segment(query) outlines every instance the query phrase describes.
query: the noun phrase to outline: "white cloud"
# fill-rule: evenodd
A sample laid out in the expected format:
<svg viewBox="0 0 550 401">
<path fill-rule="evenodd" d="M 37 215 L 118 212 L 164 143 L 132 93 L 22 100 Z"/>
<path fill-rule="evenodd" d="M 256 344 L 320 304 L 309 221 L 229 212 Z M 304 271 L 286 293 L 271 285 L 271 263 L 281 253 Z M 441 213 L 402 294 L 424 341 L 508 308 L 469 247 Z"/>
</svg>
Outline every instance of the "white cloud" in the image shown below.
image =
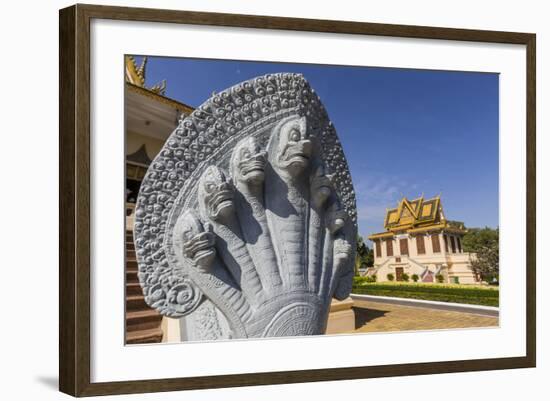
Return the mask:
<svg viewBox="0 0 550 401">
<path fill-rule="evenodd" d="M 400 177 L 374 172 L 369 172 L 360 176 L 354 175 L 353 179 L 356 195 L 358 219 L 360 233 L 365 236 L 377 231 L 383 230 L 383 225 L 386 209 L 391 208 L 396 206 L 398 201 L 404 196 L 416 192 L 418 184 L 404 181 Z"/>
</svg>

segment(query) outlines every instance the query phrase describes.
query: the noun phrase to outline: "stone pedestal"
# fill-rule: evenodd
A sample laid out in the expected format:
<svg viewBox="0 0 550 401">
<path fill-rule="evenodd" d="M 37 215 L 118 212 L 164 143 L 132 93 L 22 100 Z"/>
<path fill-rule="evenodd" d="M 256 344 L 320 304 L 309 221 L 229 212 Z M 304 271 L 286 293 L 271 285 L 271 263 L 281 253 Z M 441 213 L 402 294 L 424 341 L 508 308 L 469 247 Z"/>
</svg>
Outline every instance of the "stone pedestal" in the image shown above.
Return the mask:
<svg viewBox="0 0 550 401">
<path fill-rule="evenodd" d="M 163 334 L 162 342 L 173 343 L 182 342 L 180 323 L 179 319 L 174 319 L 167 317 L 163 317 L 161 326 Z"/>
<path fill-rule="evenodd" d="M 340 301 L 333 299 L 331 304 L 327 327 L 326 334 L 352 333 L 355 329 L 355 317 L 353 309 L 354 302 L 350 296 L 346 300 Z"/>
</svg>

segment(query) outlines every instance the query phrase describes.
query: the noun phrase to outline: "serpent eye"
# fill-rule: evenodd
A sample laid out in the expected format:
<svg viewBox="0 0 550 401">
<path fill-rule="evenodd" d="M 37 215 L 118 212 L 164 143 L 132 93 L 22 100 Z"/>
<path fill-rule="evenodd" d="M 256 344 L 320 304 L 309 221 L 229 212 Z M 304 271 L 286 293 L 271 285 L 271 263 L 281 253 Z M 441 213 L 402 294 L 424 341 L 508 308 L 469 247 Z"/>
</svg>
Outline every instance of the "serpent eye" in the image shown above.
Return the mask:
<svg viewBox="0 0 550 401">
<path fill-rule="evenodd" d="M 296 129 L 292 129 L 290 133 L 290 140 L 296 142 L 298 142 L 300 139 L 300 132 Z"/>
<path fill-rule="evenodd" d="M 251 157 L 251 153 L 248 149 L 244 149 L 242 153 L 242 157 L 245 158 L 249 158 Z"/>
<path fill-rule="evenodd" d="M 205 184 L 205 188 L 208 193 L 212 193 L 214 191 L 215 187 L 214 183 L 210 182 L 208 182 Z"/>
<path fill-rule="evenodd" d="M 182 232 L 182 236 L 185 241 L 189 241 L 192 237 L 192 233 L 191 229 L 187 229 Z"/>
</svg>

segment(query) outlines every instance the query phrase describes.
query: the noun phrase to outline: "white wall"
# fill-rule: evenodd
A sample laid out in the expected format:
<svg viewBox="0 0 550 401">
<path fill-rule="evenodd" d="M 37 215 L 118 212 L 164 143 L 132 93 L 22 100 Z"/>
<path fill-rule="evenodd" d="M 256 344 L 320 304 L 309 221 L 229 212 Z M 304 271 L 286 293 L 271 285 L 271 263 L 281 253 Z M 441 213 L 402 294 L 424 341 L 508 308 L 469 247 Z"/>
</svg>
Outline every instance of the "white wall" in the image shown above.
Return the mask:
<svg viewBox="0 0 550 401">
<path fill-rule="evenodd" d="M 3 374 L 0 392 L 4 399 L 68 399 L 55 391 L 57 378 L 57 181 L 58 8 L 70 5 L 69 1 L 50 0 L 41 2 L 13 1 L 3 3 L 1 30 L 2 124 L 2 166 L 3 190 L 0 198 L 2 215 L 2 326 L 0 342 L 1 367 Z M 548 172 L 550 168 L 549 141 L 550 118 L 544 111 L 549 109 L 550 27 L 543 1 L 431 1 L 361 2 L 350 0 L 315 2 L 284 0 L 264 2 L 240 0 L 225 1 L 199 0 L 118 1 L 114 4 L 119 5 L 287 16 L 516 31 L 536 32 L 538 36 L 537 68 L 539 184 L 539 205 L 549 204 Z M 548 337 L 548 313 L 550 294 L 542 291 L 542 285 L 550 279 L 549 273 L 543 267 L 549 263 L 539 251 L 538 266 L 539 360 L 537 369 L 394 378 L 190 392 L 120 397 L 106 397 L 101 399 L 180 400 L 275 400 L 313 398 L 317 400 L 378 399 L 441 400 L 442 394 L 447 401 L 470 399 L 516 400 L 521 399 L 541 400 L 547 397 L 544 384 L 550 374 Z M 539 206 L 539 228 L 549 224 L 547 211 Z M 539 229 L 539 249 L 550 239 Z M 108 1 L 95 1 L 102 4 L 113 4 Z"/>
</svg>

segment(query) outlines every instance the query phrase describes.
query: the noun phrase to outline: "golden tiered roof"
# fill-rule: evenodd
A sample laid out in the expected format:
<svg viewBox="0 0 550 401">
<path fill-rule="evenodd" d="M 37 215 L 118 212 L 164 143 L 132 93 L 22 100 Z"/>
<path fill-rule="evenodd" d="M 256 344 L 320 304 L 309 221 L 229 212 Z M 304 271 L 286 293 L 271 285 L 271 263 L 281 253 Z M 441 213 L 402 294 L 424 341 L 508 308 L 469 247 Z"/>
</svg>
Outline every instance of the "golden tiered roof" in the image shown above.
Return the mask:
<svg viewBox="0 0 550 401">
<path fill-rule="evenodd" d="M 466 231 L 463 223 L 446 220 L 441 203 L 440 196 L 426 199 L 422 196 L 411 201 L 404 197 L 399 202 L 397 208 L 391 209 L 387 209 L 384 224 L 385 232 L 373 234 L 368 239 L 374 239 L 390 237 L 397 233 L 401 232 L 412 233 L 435 230 L 442 230 L 462 233 Z"/>
</svg>

